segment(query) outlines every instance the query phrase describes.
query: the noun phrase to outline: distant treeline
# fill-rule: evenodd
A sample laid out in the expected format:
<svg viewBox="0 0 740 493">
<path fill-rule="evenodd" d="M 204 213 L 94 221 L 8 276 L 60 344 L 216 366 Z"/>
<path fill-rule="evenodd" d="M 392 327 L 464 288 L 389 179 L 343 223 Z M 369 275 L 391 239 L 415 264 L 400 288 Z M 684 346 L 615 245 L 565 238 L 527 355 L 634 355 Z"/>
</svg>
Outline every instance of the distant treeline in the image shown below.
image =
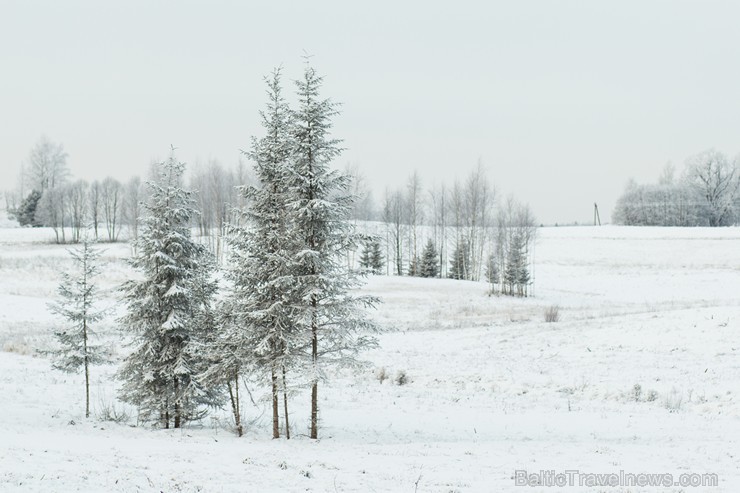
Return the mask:
<svg viewBox="0 0 740 493">
<path fill-rule="evenodd" d="M 633 180 L 629 181 L 625 190 L 616 203 L 612 218 L 615 223 L 626 225 L 659 226 L 728 226 L 740 223 L 740 168 L 737 160 L 732 161 L 720 152 L 710 150 L 688 158 L 681 177 L 676 177 L 675 168 L 670 164 L 665 166 L 657 184 L 638 184 Z"/>
<path fill-rule="evenodd" d="M 419 173 L 415 171 L 401 187 L 386 190 L 378 205 L 361 171 L 350 164 L 342 171 L 351 178 L 351 192 L 355 199 L 351 206 L 350 217 L 355 222 L 381 222 L 384 226 L 381 230 L 368 226 L 369 239 L 347 260 L 353 265 L 358 262 L 373 273 L 490 281 L 492 292 L 525 296 L 530 294 L 532 256 L 536 222 L 529 208 L 513 199 L 500 200 L 483 167 L 480 163 L 465 179 L 425 188 Z M 124 183 L 110 177 L 98 181 L 72 180 L 63 146 L 43 136 L 34 146 L 21 170 L 21 178 L 16 189 L 5 193 L 8 214 L 23 226 L 45 226 L 53 229 L 56 243 L 78 243 L 84 229 L 90 228 L 96 240 L 113 242 L 121 239 L 137 240 L 142 205 L 147 200 L 144 180 L 137 176 Z M 197 229 L 202 242 L 208 244 L 219 260 L 224 259 L 224 240 L 228 225 L 242 220 L 234 211 L 245 208 L 245 197 L 237 189 L 254 184 L 254 176 L 243 161 L 230 169 L 213 160 L 195 166 L 189 177 L 189 188 L 195 191 L 198 214 L 194 216 L 192 226 Z M 369 263 L 374 253 L 374 265 Z"/>
</svg>

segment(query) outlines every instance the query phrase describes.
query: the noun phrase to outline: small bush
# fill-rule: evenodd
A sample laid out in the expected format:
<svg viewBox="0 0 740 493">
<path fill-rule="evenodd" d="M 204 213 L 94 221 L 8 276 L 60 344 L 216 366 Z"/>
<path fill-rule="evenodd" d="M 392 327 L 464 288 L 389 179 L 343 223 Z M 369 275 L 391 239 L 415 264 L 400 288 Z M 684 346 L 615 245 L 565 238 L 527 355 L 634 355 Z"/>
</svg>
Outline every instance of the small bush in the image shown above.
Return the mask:
<svg viewBox="0 0 740 493">
<path fill-rule="evenodd" d="M 410 380 L 408 376 L 404 370 L 399 370 L 396 375 L 395 379 L 395 383 L 400 386 L 402 386 L 408 384 Z"/>
<path fill-rule="evenodd" d="M 669 394 L 665 398 L 664 403 L 664 407 L 670 411 L 675 412 L 681 409 L 683 399 L 683 395 L 673 388 Z"/>
<path fill-rule="evenodd" d="M 545 322 L 550 323 L 558 322 L 560 319 L 560 309 L 558 305 L 552 305 L 545 310 L 544 316 Z"/>
<path fill-rule="evenodd" d="M 632 390 L 630 395 L 631 399 L 637 402 L 640 401 L 642 394 L 642 389 L 640 384 L 635 384 Z"/>
<path fill-rule="evenodd" d="M 380 367 L 376 372 L 376 377 L 380 384 L 381 384 L 390 377 L 385 367 Z"/>
<path fill-rule="evenodd" d="M 130 415 L 124 410 L 116 408 L 115 404 L 105 402 L 101 400 L 96 411 L 96 416 L 98 420 L 119 423 L 124 423 L 129 421 Z"/>
<path fill-rule="evenodd" d="M 25 342 L 16 340 L 7 341 L 3 344 L 2 351 L 22 355 L 31 355 L 33 352 L 29 346 Z"/>
<path fill-rule="evenodd" d="M 657 400 L 658 395 L 657 391 L 653 390 L 650 390 L 647 395 L 646 400 L 648 402 L 653 402 L 656 400 Z"/>
</svg>

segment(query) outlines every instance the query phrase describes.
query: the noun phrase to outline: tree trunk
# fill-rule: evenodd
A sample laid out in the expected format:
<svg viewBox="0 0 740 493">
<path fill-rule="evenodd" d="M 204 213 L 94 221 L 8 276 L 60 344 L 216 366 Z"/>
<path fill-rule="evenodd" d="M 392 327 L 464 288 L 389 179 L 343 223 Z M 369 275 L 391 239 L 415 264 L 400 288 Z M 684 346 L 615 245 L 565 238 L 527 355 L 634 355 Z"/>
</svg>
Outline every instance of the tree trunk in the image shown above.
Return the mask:
<svg viewBox="0 0 740 493">
<path fill-rule="evenodd" d="M 272 397 L 273 419 L 273 439 L 276 439 L 280 437 L 279 428 L 279 410 L 278 387 L 278 378 L 274 368 L 273 367 L 271 376 L 272 378 Z"/>
<path fill-rule="evenodd" d="M 318 439 L 317 423 L 318 407 L 318 379 L 317 370 L 318 348 L 318 337 L 315 310 L 317 303 L 314 298 L 312 302 L 314 309 L 312 325 L 312 359 L 314 367 L 314 378 L 311 395 L 311 424 L 310 439 Z"/>
<path fill-rule="evenodd" d="M 231 381 L 228 381 L 227 384 L 230 397 L 237 435 L 239 437 L 243 437 L 243 428 L 241 423 L 240 408 L 238 385 L 238 372 L 236 372 L 234 376 L 235 387 L 236 388 L 232 389 Z"/>
<path fill-rule="evenodd" d="M 287 392 L 286 377 L 286 371 L 284 366 L 282 369 L 282 380 L 284 403 L 284 407 L 285 429 L 286 439 L 290 440 L 290 427 L 289 423 L 288 402 Z"/>
<path fill-rule="evenodd" d="M 174 412 L 174 428 L 180 428 L 181 424 L 181 411 L 178 392 L 179 392 L 179 382 L 177 378 L 175 378 L 174 383 L 175 399 L 176 397 Z"/>
<path fill-rule="evenodd" d="M 86 399 L 86 418 L 90 418 L 90 403 L 89 380 L 89 363 L 87 341 L 88 337 L 87 330 L 86 320 L 83 320 L 83 335 L 84 365 L 85 377 Z"/>
</svg>

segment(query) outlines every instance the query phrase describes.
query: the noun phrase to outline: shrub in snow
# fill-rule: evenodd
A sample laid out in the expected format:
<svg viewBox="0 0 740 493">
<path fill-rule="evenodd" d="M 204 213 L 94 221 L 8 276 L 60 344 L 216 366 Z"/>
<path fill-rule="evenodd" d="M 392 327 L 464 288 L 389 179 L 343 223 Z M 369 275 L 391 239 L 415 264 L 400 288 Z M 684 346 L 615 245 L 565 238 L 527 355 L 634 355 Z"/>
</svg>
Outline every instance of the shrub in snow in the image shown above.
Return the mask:
<svg viewBox="0 0 740 493">
<path fill-rule="evenodd" d="M 544 316 L 545 322 L 550 323 L 554 323 L 560 321 L 560 309 L 558 305 L 552 305 L 545 310 Z"/>
<path fill-rule="evenodd" d="M 123 409 L 117 408 L 115 404 L 101 400 L 96 410 L 96 416 L 98 420 L 119 423 L 124 423 L 128 422 L 130 415 Z"/>
<path fill-rule="evenodd" d="M 664 407 L 670 411 L 673 412 L 677 411 L 681 409 L 683 400 L 683 396 L 677 389 L 673 388 L 666 396 L 664 400 Z"/>
<path fill-rule="evenodd" d="M 10 340 L 3 343 L 2 351 L 22 355 L 28 355 L 32 354 L 32 350 L 25 342 L 16 340 Z"/>
<path fill-rule="evenodd" d="M 376 377 L 381 384 L 387 379 L 389 378 L 388 372 L 387 371 L 385 367 L 380 367 L 376 372 Z"/>
<path fill-rule="evenodd" d="M 404 370 L 399 370 L 396 374 L 395 380 L 394 380 L 397 385 L 401 386 L 405 385 L 410 382 L 410 380 L 407 374 Z"/>
</svg>

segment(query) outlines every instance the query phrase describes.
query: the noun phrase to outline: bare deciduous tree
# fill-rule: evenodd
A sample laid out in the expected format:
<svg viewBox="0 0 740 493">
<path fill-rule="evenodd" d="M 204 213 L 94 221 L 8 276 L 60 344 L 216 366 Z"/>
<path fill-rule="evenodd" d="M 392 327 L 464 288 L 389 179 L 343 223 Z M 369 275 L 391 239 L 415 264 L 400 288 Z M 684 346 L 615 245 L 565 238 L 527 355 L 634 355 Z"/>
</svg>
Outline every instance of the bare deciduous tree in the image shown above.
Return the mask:
<svg viewBox="0 0 740 493">
<path fill-rule="evenodd" d="M 687 179 L 692 187 L 704 199 L 706 203 L 709 226 L 718 226 L 730 224 L 734 205 L 740 183 L 738 179 L 738 161 L 732 162 L 722 153 L 714 150 L 709 150 L 691 157 L 687 161 Z"/>
<path fill-rule="evenodd" d="M 65 183 L 69 175 L 67 164 L 67 154 L 64 150 L 63 145 L 55 143 L 46 136 L 42 136 L 32 149 L 29 156 L 28 166 L 29 180 L 33 188 L 43 192 L 49 189 L 60 186 Z"/>
<path fill-rule="evenodd" d="M 104 179 L 101 185 L 101 198 L 103 217 L 105 222 L 108 241 L 112 242 L 117 241 L 120 230 L 122 199 L 122 185 L 115 179 L 109 177 Z"/>
</svg>

